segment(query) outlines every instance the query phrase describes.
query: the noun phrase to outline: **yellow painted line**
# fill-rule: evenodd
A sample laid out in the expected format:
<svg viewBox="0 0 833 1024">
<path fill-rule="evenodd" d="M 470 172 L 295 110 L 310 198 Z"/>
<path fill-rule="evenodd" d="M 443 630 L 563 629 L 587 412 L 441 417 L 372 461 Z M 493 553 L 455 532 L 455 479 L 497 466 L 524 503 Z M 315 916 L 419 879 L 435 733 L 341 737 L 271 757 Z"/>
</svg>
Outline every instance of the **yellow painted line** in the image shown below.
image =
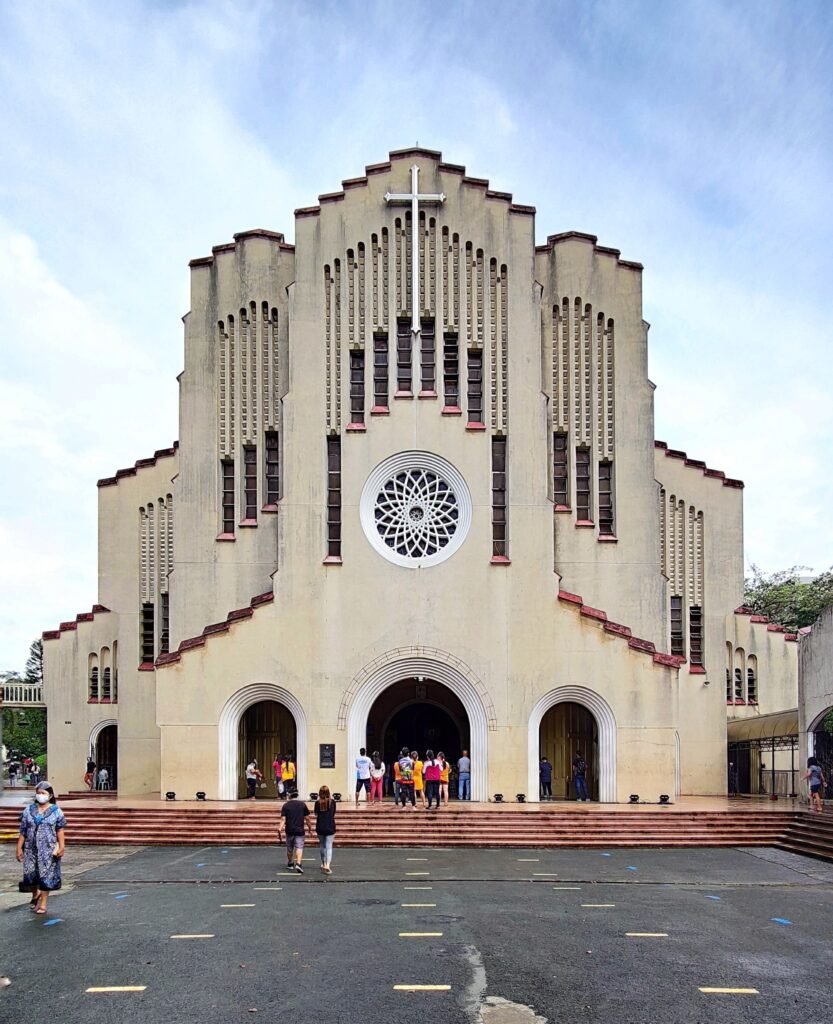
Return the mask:
<svg viewBox="0 0 833 1024">
<path fill-rule="evenodd" d="M 399 905 L 404 908 L 433 908 L 438 905 L 435 903 L 403 903 Z"/>
<path fill-rule="evenodd" d="M 409 857 L 405 859 L 410 862 L 427 862 L 429 858 L 425 857 Z"/>
<path fill-rule="evenodd" d="M 398 937 L 442 937 L 444 933 L 440 932 L 400 932 Z"/>
<path fill-rule="evenodd" d="M 282 887 L 276 887 L 253 887 L 253 891 L 282 891 Z"/>
<path fill-rule="evenodd" d="M 249 908 L 257 906 L 255 903 L 235 903 L 233 904 L 222 904 L 220 908 Z"/>
<path fill-rule="evenodd" d="M 88 993 L 105 993 L 128 992 L 141 992 L 146 990 L 146 986 L 142 985 L 143 986 L 116 986 L 94 987 L 88 987 L 85 991 Z"/>
<path fill-rule="evenodd" d="M 413 872 L 406 872 L 406 875 L 410 877 L 421 876 L 427 876 L 431 873 L 428 871 L 417 871 Z"/>
<path fill-rule="evenodd" d="M 404 891 L 421 891 L 432 890 L 433 886 L 404 886 Z"/>
<path fill-rule="evenodd" d="M 668 933 L 648 932 L 625 932 L 626 937 L 669 937 Z"/>
<path fill-rule="evenodd" d="M 581 907 L 584 908 L 612 908 L 617 905 L 610 903 L 608 904 L 582 904 Z"/>
<path fill-rule="evenodd" d="M 582 887 L 580 886 L 560 886 L 556 887 L 553 887 L 553 891 L 580 891 Z"/>
<path fill-rule="evenodd" d="M 517 858 L 517 862 L 522 863 L 539 863 L 540 859 L 536 858 L 532 859 L 533 858 Z"/>
<path fill-rule="evenodd" d="M 432 991 L 443 992 L 452 990 L 450 985 L 436 985 L 414 984 L 397 984 L 393 986 L 393 991 L 404 991 L 408 992 L 423 991 Z"/>
<path fill-rule="evenodd" d="M 706 994 L 726 994 L 749 995 L 755 995 L 759 994 L 759 990 L 752 988 L 709 987 L 700 987 L 699 992 Z"/>
<path fill-rule="evenodd" d="M 177 934 L 169 936 L 172 939 L 210 939 L 216 936 L 212 933 L 199 933 L 197 934 Z"/>
</svg>

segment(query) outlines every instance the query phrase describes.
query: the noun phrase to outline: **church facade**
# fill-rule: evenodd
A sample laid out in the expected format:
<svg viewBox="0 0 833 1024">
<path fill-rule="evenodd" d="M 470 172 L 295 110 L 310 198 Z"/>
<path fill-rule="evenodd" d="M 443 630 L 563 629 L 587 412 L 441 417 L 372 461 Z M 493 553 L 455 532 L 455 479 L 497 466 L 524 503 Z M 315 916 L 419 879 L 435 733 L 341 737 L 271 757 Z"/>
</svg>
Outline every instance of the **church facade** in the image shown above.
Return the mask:
<svg viewBox="0 0 833 1024">
<path fill-rule="evenodd" d="M 757 714 L 796 686 L 794 639 L 743 613 L 742 483 L 655 440 L 640 267 L 585 233 L 569 232 L 535 243 L 535 212 L 427 149 L 399 150 L 296 215 L 294 245 L 272 230 L 247 231 L 192 263 L 177 444 L 99 481 L 99 594 L 94 609 L 44 634 L 50 777 L 61 790 L 77 789 L 87 753 L 108 767 L 120 793 L 238 799 L 246 761 L 293 753 L 302 794 L 326 783 L 335 791 L 351 793 L 360 745 L 388 759 L 402 747 L 472 753 L 472 798 L 538 799 L 538 758 L 552 760 L 554 797 L 572 796 L 571 759 L 581 750 L 593 798 L 606 802 L 726 792 L 726 714 Z"/>
</svg>

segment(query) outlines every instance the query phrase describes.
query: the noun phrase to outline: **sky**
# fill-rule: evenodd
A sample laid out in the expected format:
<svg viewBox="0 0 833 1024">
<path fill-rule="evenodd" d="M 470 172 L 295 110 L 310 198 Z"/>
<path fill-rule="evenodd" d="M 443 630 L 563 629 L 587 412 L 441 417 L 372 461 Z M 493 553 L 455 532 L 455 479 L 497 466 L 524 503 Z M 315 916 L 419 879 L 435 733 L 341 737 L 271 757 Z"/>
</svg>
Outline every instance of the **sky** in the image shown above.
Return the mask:
<svg viewBox="0 0 833 1024">
<path fill-rule="evenodd" d="M 576 229 L 644 264 L 644 316 L 651 323 L 649 373 L 656 386 L 656 437 L 745 481 L 745 560 L 769 571 L 800 565 L 818 573 L 832 565 L 833 334 L 828 302 L 833 280 L 833 8 L 831 2 L 586 0 L 531 2 L 217 2 L 22 3 L 0 0 L 0 634 L 0 669 L 22 669 L 31 640 L 96 601 L 97 480 L 167 445 L 178 435 L 176 374 L 182 369 L 182 315 L 188 310 L 189 261 L 247 228 L 266 227 L 293 239 L 293 212 L 395 150 L 418 142 L 537 209 L 536 236 Z"/>
</svg>

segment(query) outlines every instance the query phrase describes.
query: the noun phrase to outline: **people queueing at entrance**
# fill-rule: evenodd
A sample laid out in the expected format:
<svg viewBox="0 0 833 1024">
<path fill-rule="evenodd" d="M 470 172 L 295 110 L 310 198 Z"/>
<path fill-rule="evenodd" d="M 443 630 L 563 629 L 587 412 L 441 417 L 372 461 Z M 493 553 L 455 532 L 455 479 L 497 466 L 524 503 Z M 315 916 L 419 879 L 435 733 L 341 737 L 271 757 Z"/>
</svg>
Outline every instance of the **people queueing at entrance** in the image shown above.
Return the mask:
<svg viewBox="0 0 833 1024">
<path fill-rule="evenodd" d="M 262 774 L 258 768 L 257 759 L 252 759 L 246 767 L 245 771 L 245 775 L 247 790 L 247 798 L 250 800 L 256 800 L 256 791 L 259 780 L 262 779 Z"/>
<path fill-rule="evenodd" d="M 437 755 L 437 760 L 441 763 L 440 786 L 440 795 L 443 805 L 447 807 L 449 800 L 449 784 L 450 764 L 446 759 L 444 754 L 441 750 Z"/>
<path fill-rule="evenodd" d="M 586 773 L 587 767 L 581 751 L 577 751 L 572 763 L 572 769 L 576 792 L 576 797 L 577 801 L 587 802 L 589 798 L 586 782 Z"/>
<path fill-rule="evenodd" d="M 403 747 L 400 754 L 399 763 L 399 789 L 402 809 L 409 800 L 412 810 L 416 811 L 415 801 L 414 778 L 414 762 L 407 747 Z"/>
<path fill-rule="evenodd" d="M 292 790 L 286 803 L 282 805 L 280 814 L 285 823 L 285 838 L 287 857 L 287 869 L 296 873 L 303 874 L 302 864 L 305 834 L 305 826 L 308 833 L 312 836 L 312 823 L 309 819 L 313 813 L 303 801 L 299 799 L 297 791 Z M 281 842 L 281 830 L 279 822 L 278 827 L 278 842 Z"/>
<path fill-rule="evenodd" d="M 272 762 L 272 766 L 277 798 L 285 798 L 285 788 L 283 783 L 282 770 L 282 760 L 280 754 L 276 753 Z"/>
<path fill-rule="evenodd" d="M 375 804 L 383 802 L 383 786 L 386 775 L 386 768 L 385 764 L 381 759 L 379 751 L 374 751 L 370 771 L 370 779 L 371 783 L 370 796 L 370 801 Z"/>
<path fill-rule="evenodd" d="M 552 800 L 552 778 L 553 766 L 546 756 L 542 756 L 540 760 L 539 769 L 540 794 L 542 799 L 548 800 Z"/>
<path fill-rule="evenodd" d="M 65 816 L 57 804 L 53 788 L 45 779 L 37 785 L 33 802 L 25 808 L 21 815 L 16 851 L 16 859 L 23 864 L 23 880 L 20 886 L 21 891 L 31 892 L 30 910 L 39 915 L 46 915 L 49 893 L 61 888 L 61 863 L 65 850 Z"/>
<path fill-rule="evenodd" d="M 316 831 L 319 841 L 319 848 L 322 873 L 331 874 L 331 865 L 334 839 L 336 831 L 335 817 L 336 813 L 336 801 L 332 799 L 329 788 L 323 784 L 319 790 L 318 798 L 314 805 L 314 811 L 316 818 Z"/>
<path fill-rule="evenodd" d="M 427 798 L 427 809 L 432 809 L 432 801 L 435 805 L 435 809 L 439 809 L 440 803 L 440 783 L 442 768 L 441 762 L 434 755 L 434 751 L 430 749 L 426 751 L 424 766 L 425 782 Z"/>
<path fill-rule="evenodd" d="M 366 754 L 366 748 L 361 746 L 359 756 L 355 759 L 356 775 L 355 802 L 358 808 L 361 791 L 364 790 L 367 794 L 366 799 L 369 803 L 371 788 L 371 773 L 372 761 Z"/>
<path fill-rule="evenodd" d="M 470 800 L 471 761 L 467 750 L 463 750 L 462 755 L 458 760 L 457 764 L 458 780 L 458 801 Z"/>
<path fill-rule="evenodd" d="M 287 795 L 296 788 L 296 769 L 292 755 L 291 753 L 285 756 L 282 763 L 282 779 L 285 789 L 285 794 Z"/>
<path fill-rule="evenodd" d="M 807 762 L 807 770 L 802 777 L 809 782 L 810 803 L 815 813 L 820 813 L 823 811 L 823 801 L 824 789 L 826 786 L 826 778 L 817 757 L 810 756 Z"/>
<path fill-rule="evenodd" d="M 414 763 L 414 790 L 415 800 L 419 802 L 421 807 L 425 809 L 424 776 L 424 770 L 423 761 L 419 759 L 418 751 L 412 750 L 410 756 Z"/>
</svg>

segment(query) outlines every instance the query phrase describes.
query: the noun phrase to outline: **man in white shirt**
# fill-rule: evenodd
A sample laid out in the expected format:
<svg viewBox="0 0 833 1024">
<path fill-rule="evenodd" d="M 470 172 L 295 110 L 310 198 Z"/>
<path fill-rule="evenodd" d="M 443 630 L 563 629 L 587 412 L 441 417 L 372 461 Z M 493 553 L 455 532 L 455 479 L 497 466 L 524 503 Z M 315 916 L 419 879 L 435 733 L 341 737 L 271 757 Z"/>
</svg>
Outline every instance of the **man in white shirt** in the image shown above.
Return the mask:
<svg viewBox="0 0 833 1024">
<path fill-rule="evenodd" d="M 253 759 L 246 767 L 245 773 L 247 788 L 247 795 L 248 799 L 252 800 L 256 799 L 256 791 L 258 779 L 261 774 L 258 768 L 256 759 Z"/>
<path fill-rule="evenodd" d="M 369 800 L 371 785 L 371 771 L 372 761 L 366 754 L 366 748 L 362 747 L 360 753 L 355 762 L 356 770 L 356 787 L 355 800 L 358 807 L 361 790 L 365 788 Z"/>
</svg>

